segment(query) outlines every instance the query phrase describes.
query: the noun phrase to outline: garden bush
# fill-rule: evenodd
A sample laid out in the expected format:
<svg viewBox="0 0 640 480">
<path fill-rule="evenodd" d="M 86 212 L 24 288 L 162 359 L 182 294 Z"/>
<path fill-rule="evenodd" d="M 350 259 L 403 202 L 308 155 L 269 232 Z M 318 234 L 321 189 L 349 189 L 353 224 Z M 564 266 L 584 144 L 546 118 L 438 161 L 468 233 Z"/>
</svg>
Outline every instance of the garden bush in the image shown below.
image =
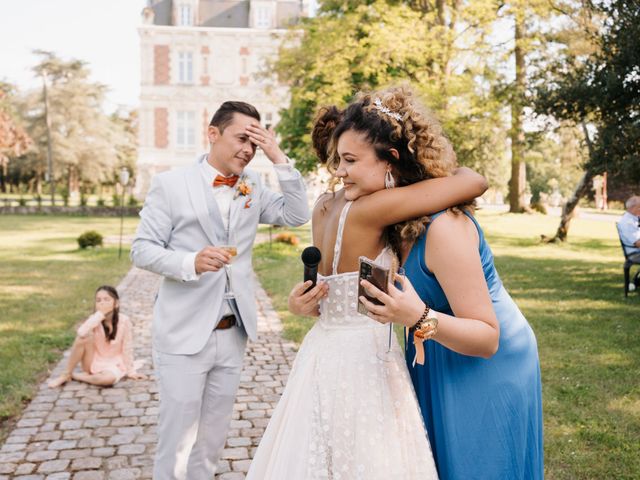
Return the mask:
<svg viewBox="0 0 640 480">
<path fill-rule="evenodd" d="M 83 233 L 77 239 L 78 244 L 81 249 L 85 249 L 89 247 L 103 246 L 103 236 L 95 230 L 91 230 Z"/>
</svg>

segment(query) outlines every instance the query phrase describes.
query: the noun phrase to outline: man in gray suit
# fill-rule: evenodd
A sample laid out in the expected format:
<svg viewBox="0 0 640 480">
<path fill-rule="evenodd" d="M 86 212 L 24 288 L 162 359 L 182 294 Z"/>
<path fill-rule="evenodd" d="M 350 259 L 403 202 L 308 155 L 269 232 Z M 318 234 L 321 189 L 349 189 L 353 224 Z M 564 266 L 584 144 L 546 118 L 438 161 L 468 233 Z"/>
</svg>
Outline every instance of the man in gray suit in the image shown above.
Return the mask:
<svg viewBox="0 0 640 480">
<path fill-rule="evenodd" d="M 307 222 L 310 216 L 303 178 L 280 149 L 273 133 L 262 128 L 257 110 L 245 102 L 225 102 L 214 115 L 208 128 L 210 151 L 191 166 L 161 173 L 155 176 L 141 212 L 141 220 L 132 246 L 131 257 L 135 265 L 164 276 L 154 308 L 153 331 L 153 350 L 160 391 L 159 437 L 154 468 L 154 479 L 208 480 L 213 478 L 221 451 L 224 446 L 239 382 L 247 337 L 255 341 L 257 327 L 255 299 L 252 283 L 251 251 L 259 223 L 299 226 Z M 259 146 L 274 165 L 283 193 L 273 192 L 262 185 L 258 174 L 245 168 L 254 156 Z M 231 266 L 231 249 L 220 247 L 232 244 L 238 249 Z"/>
</svg>

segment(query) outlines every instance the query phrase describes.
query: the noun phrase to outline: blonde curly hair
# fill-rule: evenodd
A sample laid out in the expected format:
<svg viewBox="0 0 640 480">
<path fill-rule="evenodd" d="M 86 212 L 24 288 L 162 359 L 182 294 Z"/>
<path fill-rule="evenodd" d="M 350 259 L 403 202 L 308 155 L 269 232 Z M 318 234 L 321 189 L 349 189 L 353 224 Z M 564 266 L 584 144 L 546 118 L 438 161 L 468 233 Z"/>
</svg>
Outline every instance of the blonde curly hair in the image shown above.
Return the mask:
<svg viewBox="0 0 640 480">
<path fill-rule="evenodd" d="M 330 173 L 335 174 L 339 164 L 339 158 L 337 152 L 337 141 L 344 132 L 351 130 L 364 134 L 373 147 L 379 159 L 390 163 L 397 186 L 408 185 L 429 178 L 449 176 L 457 166 L 457 159 L 451 144 L 444 134 L 440 123 L 426 110 L 410 88 L 406 86 L 399 86 L 371 92 L 361 92 L 343 111 L 334 106 L 321 108 L 316 117 L 312 134 L 313 145 L 321 163 L 325 164 Z M 425 216 L 400 223 L 387 228 L 386 233 L 390 244 L 399 253 L 402 242 L 414 242 L 424 230 L 429 218 Z M 458 211 L 468 208 L 468 203 L 454 208 Z M 393 148 L 399 153 L 399 159 L 390 153 Z M 336 177 L 330 186 L 332 190 L 339 181 Z"/>
</svg>

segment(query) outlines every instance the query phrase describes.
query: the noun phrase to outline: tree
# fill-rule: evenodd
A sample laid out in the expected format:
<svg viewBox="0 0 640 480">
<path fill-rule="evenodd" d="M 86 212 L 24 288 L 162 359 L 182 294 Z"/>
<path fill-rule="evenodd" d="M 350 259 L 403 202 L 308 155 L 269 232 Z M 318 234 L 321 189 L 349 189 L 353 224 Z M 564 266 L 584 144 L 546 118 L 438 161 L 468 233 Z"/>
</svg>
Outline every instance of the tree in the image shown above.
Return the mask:
<svg viewBox="0 0 640 480">
<path fill-rule="evenodd" d="M 13 103 L 12 87 L 8 84 L 0 82 L 0 191 L 6 193 L 6 180 L 8 173 L 8 166 L 10 158 L 15 158 L 25 153 L 32 143 L 31 139 L 21 125 Z"/>
<path fill-rule="evenodd" d="M 505 132 L 500 114 L 501 105 L 495 98 L 492 88 L 497 75 L 489 62 L 491 51 L 487 40 L 495 14 L 495 3 L 491 0 L 461 1 L 427 0 L 400 2 L 379 0 L 364 2 L 334 0 L 323 3 L 318 16 L 307 20 L 286 39 L 272 68 L 279 80 L 290 87 L 291 103 L 282 111 L 278 132 L 282 135 L 283 144 L 297 160 L 297 166 L 307 172 L 315 170 L 317 161 L 310 147 L 310 134 L 313 115 L 319 106 L 331 104 L 345 105 L 358 90 L 380 88 L 391 84 L 408 83 L 420 93 L 428 107 L 435 111 L 455 145 L 461 163 L 479 168 L 488 175 L 500 169 L 493 167 L 503 161 L 502 148 Z"/>
<path fill-rule="evenodd" d="M 536 104 L 539 112 L 582 125 L 588 148 L 588 157 L 584 166 L 584 174 L 577 186 L 573 196 L 564 207 L 560 225 L 552 241 L 566 241 L 571 216 L 580 199 L 588 192 L 593 176 L 604 171 L 614 176 L 625 176 L 629 181 L 640 182 L 640 50 L 637 45 L 637 40 L 640 36 L 640 3 L 636 0 L 608 0 L 586 3 L 585 11 L 587 29 L 583 29 L 595 48 L 590 55 L 572 55 L 571 51 L 552 65 L 539 85 Z"/>
<path fill-rule="evenodd" d="M 498 12 L 498 18 L 504 22 L 508 20 L 513 26 L 512 49 L 507 50 L 504 59 L 513 59 L 513 80 L 507 85 L 503 94 L 510 111 L 510 126 L 509 133 L 511 152 L 511 173 L 509 183 L 509 200 L 510 212 L 517 213 L 523 212 L 526 208 L 525 196 L 527 184 L 527 172 L 526 155 L 527 143 L 525 130 L 526 110 L 532 104 L 529 92 L 531 87 L 529 79 L 531 70 L 535 68 L 536 59 L 540 56 L 540 52 L 546 50 L 548 38 L 545 33 L 550 21 L 554 16 L 554 11 L 551 7 L 552 3 L 547 0 L 508 0 L 500 5 Z M 561 4 L 565 0 L 557 0 L 556 3 Z"/>
<path fill-rule="evenodd" d="M 53 158 L 53 175 L 56 180 L 65 179 L 69 191 L 76 191 L 82 188 L 84 184 L 109 180 L 118 161 L 117 146 L 123 130 L 103 112 L 102 108 L 106 87 L 88 80 L 89 70 L 84 62 L 77 60 L 65 61 L 57 57 L 53 53 L 40 51 L 41 61 L 34 69 L 35 74 L 43 77 L 48 84 L 49 109 Z M 41 188 L 41 180 L 46 169 L 47 129 L 45 119 L 42 92 L 38 90 L 31 92 L 23 98 L 21 109 L 27 129 L 35 144 L 34 152 L 22 159 L 22 167 L 31 171 L 38 193 Z"/>
<path fill-rule="evenodd" d="M 541 194 L 555 192 L 567 199 L 572 192 L 576 184 L 583 174 L 582 165 L 587 155 L 582 131 L 570 123 L 566 122 L 558 125 L 552 132 L 542 131 L 528 134 L 525 158 L 527 169 L 528 183 L 531 189 L 532 201 L 536 202 L 541 200 Z"/>
<path fill-rule="evenodd" d="M 524 8 L 516 8 L 514 15 L 514 44 L 515 78 L 512 89 L 511 110 L 511 128 L 509 134 L 511 141 L 511 176 L 509 184 L 509 198 L 510 212 L 519 213 L 525 209 L 525 202 L 524 198 L 526 187 L 526 166 L 524 157 L 525 141 L 525 133 L 523 127 L 524 108 L 526 84 L 525 77 L 526 73 L 525 56 L 525 40 L 526 36 L 524 14 Z"/>
</svg>

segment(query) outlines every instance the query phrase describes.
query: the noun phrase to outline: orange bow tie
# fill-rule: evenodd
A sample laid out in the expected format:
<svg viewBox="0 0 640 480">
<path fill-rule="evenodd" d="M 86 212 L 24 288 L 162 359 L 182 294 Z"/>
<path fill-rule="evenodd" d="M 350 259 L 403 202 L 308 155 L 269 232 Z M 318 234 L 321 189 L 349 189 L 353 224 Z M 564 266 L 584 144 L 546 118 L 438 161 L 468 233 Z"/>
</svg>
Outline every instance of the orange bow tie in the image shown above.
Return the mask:
<svg viewBox="0 0 640 480">
<path fill-rule="evenodd" d="M 220 176 L 222 175 L 217 175 L 215 178 L 213 183 L 213 187 L 216 187 L 225 185 L 230 187 L 234 187 L 240 177 L 237 175 L 232 175 L 228 177 Z"/>
</svg>

